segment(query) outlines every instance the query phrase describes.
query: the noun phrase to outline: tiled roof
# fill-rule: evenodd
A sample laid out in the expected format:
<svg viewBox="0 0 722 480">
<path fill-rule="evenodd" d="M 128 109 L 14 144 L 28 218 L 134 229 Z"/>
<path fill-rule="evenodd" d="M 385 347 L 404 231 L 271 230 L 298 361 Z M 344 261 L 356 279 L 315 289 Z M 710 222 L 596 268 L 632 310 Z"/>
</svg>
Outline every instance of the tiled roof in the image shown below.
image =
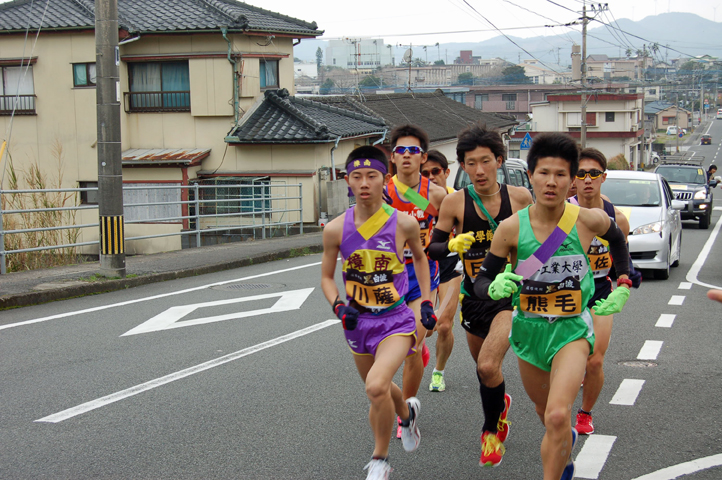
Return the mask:
<svg viewBox="0 0 722 480">
<path fill-rule="evenodd" d="M 266 10 L 233 0 L 118 0 L 118 13 L 120 27 L 132 33 L 159 32 L 183 32 L 216 30 L 226 26 L 230 32 L 240 32 L 283 33 L 314 37 L 322 34 L 315 22 L 311 23 Z M 42 29 L 80 29 L 95 28 L 95 2 L 91 0 L 53 0 L 48 2 L 24 0 L 16 0 L 0 4 L 0 31 L 24 31 L 28 26 L 32 29 L 37 29 L 42 18 Z"/>
<path fill-rule="evenodd" d="M 333 142 L 339 137 L 352 137 L 382 132 L 387 126 L 380 118 L 350 111 L 310 100 L 288 95 L 287 89 L 266 91 L 263 98 L 256 108 L 244 116 L 239 126 L 233 129 L 226 139 L 230 143 L 251 143 L 256 144 Z"/>
<path fill-rule="evenodd" d="M 674 104 L 669 102 L 663 101 L 654 101 L 646 104 L 644 108 L 644 114 L 655 114 L 661 111 L 669 108 L 674 106 Z"/>
<path fill-rule="evenodd" d="M 465 105 L 445 96 L 441 90 L 429 93 L 411 93 L 371 94 L 365 95 L 360 99 L 348 96 L 326 96 L 312 97 L 316 101 L 370 115 L 375 115 L 384 119 L 386 123 L 392 127 L 409 123 L 417 125 L 426 131 L 432 143 L 455 138 L 459 132 L 471 124 L 478 122 L 485 123 L 490 129 L 504 129 L 519 123 L 514 117 L 481 111 Z"/>
</svg>

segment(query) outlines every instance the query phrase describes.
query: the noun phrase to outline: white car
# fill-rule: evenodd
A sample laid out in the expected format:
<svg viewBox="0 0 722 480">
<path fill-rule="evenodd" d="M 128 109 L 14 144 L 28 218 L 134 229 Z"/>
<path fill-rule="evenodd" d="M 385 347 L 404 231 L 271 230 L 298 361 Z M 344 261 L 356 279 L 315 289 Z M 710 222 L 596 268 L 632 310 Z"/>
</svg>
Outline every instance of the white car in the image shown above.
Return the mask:
<svg viewBox="0 0 722 480">
<path fill-rule="evenodd" d="M 676 135 L 678 134 L 678 130 L 677 126 L 668 126 L 666 131 L 666 135 Z"/>
<path fill-rule="evenodd" d="M 680 211 L 686 204 L 675 199 L 669 184 L 661 175 L 649 172 L 629 171 L 609 171 L 606 180 L 602 185 L 601 192 L 628 217 L 630 228 L 628 239 L 630 253 L 635 269 L 652 269 L 656 279 L 668 279 L 671 267 L 678 267 L 681 251 L 682 229 Z"/>
</svg>

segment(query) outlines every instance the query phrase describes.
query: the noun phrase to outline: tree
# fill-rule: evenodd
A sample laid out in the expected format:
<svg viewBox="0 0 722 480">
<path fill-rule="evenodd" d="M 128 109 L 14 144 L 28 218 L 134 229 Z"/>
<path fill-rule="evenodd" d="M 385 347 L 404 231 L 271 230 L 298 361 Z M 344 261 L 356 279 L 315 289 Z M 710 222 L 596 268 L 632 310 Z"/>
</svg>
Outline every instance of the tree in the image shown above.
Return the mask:
<svg viewBox="0 0 722 480">
<path fill-rule="evenodd" d="M 507 67 L 502 70 L 502 82 L 510 84 L 522 84 L 531 83 L 530 78 L 526 76 L 524 67 L 515 65 Z"/>
<path fill-rule="evenodd" d="M 445 64 L 444 60 L 440 59 L 434 62 L 434 65 L 445 65 Z"/>
<path fill-rule="evenodd" d="M 322 94 L 327 94 L 335 87 L 335 83 L 331 78 L 327 78 L 321 85 L 319 91 Z"/>
<path fill-rule="evenodd" d="M 316 59 L 317 71 L 317 75 L 320 76 L 322 75 L 323 52 L 321 48 L 322 47 L 318 47 L 316 51 Z"/>
<path fill-rule="evenodd" d="M 373 75 L 367 75 L 359 82 L 359 86 L 368 87 L 379 87 L 381 84 L 380 78 Z"/>
<path fill-rule="evenodd" d="M 471 85 L 472 85 L 474 80 L 474 76 L 473 73 L 469 72 L 463 72 L 458 75 L 458 83 L 462 84 Z"/>
</svg>

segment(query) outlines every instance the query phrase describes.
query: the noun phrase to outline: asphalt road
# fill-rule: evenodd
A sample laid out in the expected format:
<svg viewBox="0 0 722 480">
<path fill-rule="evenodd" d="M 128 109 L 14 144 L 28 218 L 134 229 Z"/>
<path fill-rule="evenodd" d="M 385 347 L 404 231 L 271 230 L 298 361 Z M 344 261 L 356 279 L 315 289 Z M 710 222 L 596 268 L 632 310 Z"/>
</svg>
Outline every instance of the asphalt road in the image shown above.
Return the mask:
<svg viewBox="0 0 722 480">
<path fill-rule="evenodd" d="M 0 323 L 0 396 L 0 479 L 122 479 L 360 479 L 372 449 L 364 390 L 338 324 L 319 287 L 319 254 L 131 289 L 2 312 Z M 659 480 L 677 478 L 691 461 L 689 480 L 722 478 L 719 380 L 722 306 L 705 298 L 709 285 L 722 288 L 722 273 L 717 266 L 722 255 L 720 211 L 715 211 L 710 230 L 699 230 L 695 222 L 685 222 L 680 265 L 665 282 L 647 276 L 616 320 L 606 364 L 606 385 L 594 410 L 597 433 L 579 441 L 575 450 L 580 478 Z M 510 416 L 512 424 L 503 463 L 493 470 L 478 467 L 482 418 L 476 377 L 462 328 L 455 326 L 456 347 L 447 367 L 447 392 L 433 394 L 427 391 L 432 369 L 427 369 L 420 393 L 422 442 L 418 452 L 404 453 L 399 441 L 392 440 L 391 459 L 395 479 L 460 478 L 519 479 L 542 478 L 539 450 L 543 429 L 522 387 L 514 355 L 510 351 L 504 364 L 507 390 L 514 398 Z M 712 123 L 713 146 L 694 147 L 710 161 L 718 150 L 722 123 Z M 651 352 L 649 359 L 638 359 L 645 344 Z M 658 471 L 681 464 L 676 474 Z M 434 352 L 435 336 L 428 343 Z"/>
</svg>

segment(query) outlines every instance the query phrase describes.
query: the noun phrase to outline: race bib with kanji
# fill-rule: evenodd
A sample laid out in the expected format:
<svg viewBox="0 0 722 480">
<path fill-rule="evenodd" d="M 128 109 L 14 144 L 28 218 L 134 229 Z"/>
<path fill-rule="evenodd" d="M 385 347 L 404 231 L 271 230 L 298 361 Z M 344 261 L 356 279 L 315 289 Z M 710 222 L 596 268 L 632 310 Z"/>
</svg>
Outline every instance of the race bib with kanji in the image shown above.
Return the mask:
<svg viewBox="0 0 722 480">
<path fill-rule="evenodd" d="M 594 278 L 605 278 L 609 273 L 612 263 L 611 257 L 609 252 L 608 243 L 596 237 L 592 241 L 587 255 L 589 259 L 590 267 L 592 271 Z"/>
<path fill-rule="evenodd" d="M 581 314 L 583 310 L 581 286 L 579 279 L 575 277 L 568 277 L 557 283 L 551 283 L 528 280 L 524 281 L 520 291 L 519 304 L 522 311 L 529 317 L 544 317 L 551 322 L 555 321 L 558 317 L 577 316 Z"/>
<path fill-rule="evenodd" d="M 346 259 L 343 266 L 347 298 L 355 300 L 359 304 L 373 311 L 380 311 L 393 305 L 402 298 L 394 285 L 394 274 L 404 274 L 404 266 L 397 260 L 395 252 L 383 252 L 372 250 L 358 250 Z"/>
</svg>

